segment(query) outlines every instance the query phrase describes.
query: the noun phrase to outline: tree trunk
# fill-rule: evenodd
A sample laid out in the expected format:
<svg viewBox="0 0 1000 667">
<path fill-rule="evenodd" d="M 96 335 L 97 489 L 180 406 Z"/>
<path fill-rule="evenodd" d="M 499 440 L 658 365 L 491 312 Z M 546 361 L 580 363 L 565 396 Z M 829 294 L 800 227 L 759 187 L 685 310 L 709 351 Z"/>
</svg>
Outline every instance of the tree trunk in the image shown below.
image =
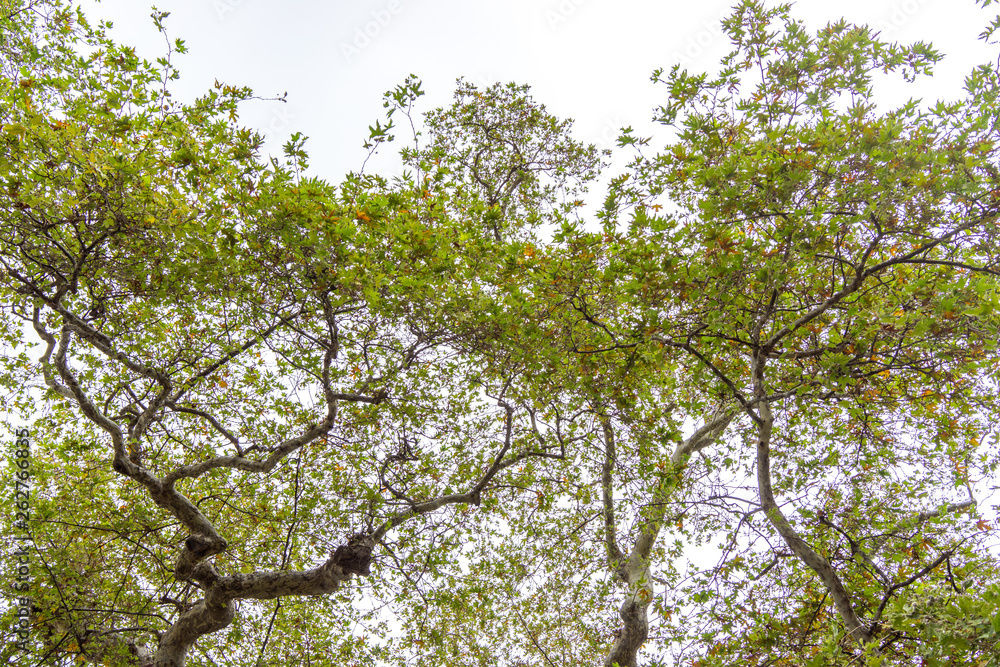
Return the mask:
<svg viewBox="0 0 1000 667">
<path fill-rule="evenodd" d="M 646 590 L 640 590 L 630 598 L 625 600 L 620 609 L 620 615 L 625 626 L 617 631 L 617 636 L 605 662 L 605 667 L 637 667 L 637 653 L 648 638 L 648 628 L 647 609 L 653 597 Z"/>
</svg>

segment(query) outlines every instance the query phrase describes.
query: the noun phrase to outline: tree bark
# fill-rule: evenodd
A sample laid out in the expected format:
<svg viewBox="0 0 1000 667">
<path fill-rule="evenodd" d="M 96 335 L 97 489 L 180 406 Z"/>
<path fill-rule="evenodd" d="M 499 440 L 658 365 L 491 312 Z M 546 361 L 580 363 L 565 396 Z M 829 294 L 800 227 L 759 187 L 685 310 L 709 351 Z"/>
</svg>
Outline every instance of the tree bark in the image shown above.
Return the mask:
<svg viewBox="0 0 1000 667">
<path fill-rule="evenodd" d="M 652 593 L 645 589 L 640 589 L 622 604 L 620 611 L 620 616 L 623 622 L 623 626 L 617 633 L 611 650 L 605 662 L 605 667 L 611 667 L 616 664 L 620 667 L 637 667 L 638 653 L 648 637 L 648 626 L 647 609 L 652 599 Z"/>
<path fill-rule="evenodd" d="M 755 398 L 759 400 L 759 410 L 757 454 L 757 480 L 761 506 L 768 520 L 797 558 L 817 574 L 829 593 L 849 635 L 862 644 L 871 641 L 871 634 L 866 624 L 862 622 L 853 606 L 850 595 L 832 565 L 812 548 L 798 533 L 784 515 L 774 498 L 770 470 L 770 446 L 774 421 L 763 380 L 763 355 L 758 355 L 754 365 Z"/>
<path fill-rule="evenodd" d="M 629 596 L 618 610 L 624 626 L 616 631 L 615 640 L 605 662 L 605 667 L 636 667 L 638 663 L 638 652 L 647 639 L 649 632 L 647 610 L 653 599 L 652 580 L 649 567 L 651 554 L 666 515 L 670 497 L 682 479 L 682 468 L 691 455 L 707 447 L 723 433 L 734 417 L 734 412 L 721 409 L 687 439 L 677 444 L 670 458 L 671 471 L 667 477 L 659 481 L 651 493 L 651 497 L 638 538 L 628 556 L 623 559 L 619 551 L 616 560 L 617 542 L 613 535 L 607 535 L 610 564 L 614 569 L 616 578 L 628 586 Z M 605 531 L 613 532 L 613 501 L 610 491 L 610 467 L 606 464 L 603 478 L 605 513 Z M 609 440 L 606 452 L 613 452 L 613 440 Z M 605 438 L 613 437 L 609 428 L 605 428 Z"/>
<path fill-rule="evenodd" d="M 273 571 L 221 576 L 210 563 L 202 562 L 194 570 L 191 577 L 205 589 L 205 596 L 179 618 L 162 637 L 153 662 L 154 667 L 184 667 L 188 650 L 200 637 L 227 627 L 234 619 L 234 600 L 239 599 L 271 599 L 291 595 L 326 595 L 338 589 L 341 582 L 349 580 L 353 572 L 367 571 L 373 544 L 369 538 L 355 541 L 348 548 L 351 556 L 346 568 L 339 563 L 344 560 L 344 546 L 321 566 L 307 571 Z"/>
</svg>

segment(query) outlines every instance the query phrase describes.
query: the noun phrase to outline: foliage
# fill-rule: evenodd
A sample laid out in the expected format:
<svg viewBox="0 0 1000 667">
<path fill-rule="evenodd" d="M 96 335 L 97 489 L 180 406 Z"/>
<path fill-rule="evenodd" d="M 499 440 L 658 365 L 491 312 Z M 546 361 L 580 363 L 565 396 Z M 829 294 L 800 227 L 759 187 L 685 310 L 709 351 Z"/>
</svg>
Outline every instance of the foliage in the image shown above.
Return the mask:
<svg viewBox="0 0 1000 667">
<path fill-rule="evenodd" d="M 673 132 L 664 149 L 624 132 L 637 157 L 609 186 L 597 231 L 582 218 L 582 195 L 604 166 L 601 153 L 570 138 L 570 122 L 554 118 L 521 86 L 457 87 L 453 104 L 416 117 L 421 82 L 411 77 L 385 96 L 386 118 L 373 124 L 366 146 L 374 151 L 407 122 L 413 141 L 400 152 L 409 172 L 392 181 L 361 171 L 334 185 L 310 175 L 304 136 L 293 135 L 280 159 L 262 157 L 262 136 L 239 125 L 238 109 L 253 91 L 221 83 L 190 104 L 171 98 L 179 39 L 153 64 L 54 0 L 4 16 L 0 84 L 0 286 L 5 406 L 31 425 L 35 441 L 33 649 L 41 664 L 385 664 L 636 665 L 641 647 L 672 664 L 872 665 L 991 664 L 997 652 L 1000 614 L 992 528 L 978 503 L 996 470 L 997 355 L 998 72 L 990 66 L 972 72 L 962 99 L 885 109 L 875 93 L 880 76 L 928 76 L 938 56 L 929 45 L 887 45 L 868 29 L 840 21 L 812 34 L 783 7 L 743 1 L 723 24 L 734 45 L 717 75 L 657 72 L 668 99 L 656 114 Z M 681 563 L 691 553 L 711 553 L 715 566 Z"/>
<path fill-rule="evenodd" d="M 823 664 L 824 644 L 843 644 L 845 632 L 867 652 L 880 645 L 871 664 L 926 652 L 925 637 L 881 625 L 888 604 L 909 597 L 918 582 L 932 580 L 961 592 L 951 566 L 969 572 L 986 558 L 983 539 L 990 526 L 974 517 L 975 488 L 995 470 L 997 255 L 996 72 L 982 67 L 969 76 L 966 99 L 923 107 L 914 101 L 880 112 L 874 94 L 874 77 L 896 71 L 908 79 L 928 73 L 938 55 L 923 43 L 905 47 L 882 43 L 869 29 L 839 22 L 811 35 L 781 7 L 745 2 L 723 23 L 735 45 L 715 79 L 675 69 L 662 79 L 671 93 L 658 117 L 677 128 L 677 140 L 660 153 L 638 158 L 603 212 L 610 235 L 625 205 L 634 206 L 629 227 L 609 254 L 637 309 L 623 328 L 680 353 L 684 384 L 706 385 L 739 414 L 737 434 L 705 466 L 725 489 L 736 479 L 757 478 L 758 500 L 728 500 L 724 512 L 707 523 L 727 536 L 726 557 L 710 576 L 696 578 L 697 587 L 727 580 L 721 598 L 706 597 L 729 629 L 711 642 L 712 665 L 764 659 Z M 786 620 L 773 619 L 787 603 L 775 599 L 762 620 L 757 608 L 773 578 L 754 583 L 764 571 L 791 585 L 787 597 L 817 584 Z M 736 555 L 745 539 L 739 528 L 756 523 L 753 540 L 768 541 L 770 554 Z M 844 625 L 826 641 L 812 635 L 830 631 L 830 601 Z M 990 654 L 992 646 L 968 647 L 967 660 Z M 749 607 L 753 629 L 733 623 Z M 661 214 L 661 196 L 677 209 Z"/>
</svg>

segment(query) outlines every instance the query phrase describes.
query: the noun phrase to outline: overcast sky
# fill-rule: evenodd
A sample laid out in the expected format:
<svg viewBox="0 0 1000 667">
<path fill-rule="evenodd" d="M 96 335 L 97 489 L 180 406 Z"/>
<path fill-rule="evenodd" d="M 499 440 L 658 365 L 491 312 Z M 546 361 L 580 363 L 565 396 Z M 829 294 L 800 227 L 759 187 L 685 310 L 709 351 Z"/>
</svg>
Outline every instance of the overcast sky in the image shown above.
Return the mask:
<svg viewBox="0 0 1000 667">
<path fill-rule="evenodd" d="M 314 0 L 159 0 L 157 8 L 172 13 L 166 23 L 172 37 L 185 39 L 191 53 L 176 59 L 183 77 L 176 91 L 186 99 L 210 87 L 215 79 L 234 85 L 248 85 L 264 98 L 288 93 L 287 103 L 253 102 L 242 110 L 243 122 L 283 142 L 293 130 L 306 134 L 314 174 L 338 183 L 344 173 L 359 168 L 367 152 L 360 146 L 368 135 L 367 127 L 382 117 L 381 95 L 413 72 L 424 81 L 423 110 L 448 103 L 460 75 L 479 85 L 510 81 L 531 84 L 534 96 L 558 116 L 574 118 L 577 138 L 611 148 L 621 126 L 632 125 L 638 135 L 648 134 L 653 107 L 665 99 L 665 88 L 649 82 L 651 71 L 680 62 L 692 70 L 712 69 L 729 47 L 717 24 L 730 8 L 730 0 L 513 0 L 485 2 L 453 0 L 373 0 L 322 2 Z M 815 28 L 841 17 L 875 26 L 891 41 L 928 40 L 949 56 L 932 81 L 924 80 L 901 95 L 931 98 L 954 95 L 971 66 L 989 60 L 993 51 L 975 39 L 988 20 L 972 0 L 800 0 L 792 11 Z M 149 3 L 142 0 L 81 0 L 89 16 L 114 20 L 117 41 L 136 46 L 147 59 L 162 55 L 164 44 L 151 25 Z"/>
<path fill-rule="evenodd" d="M 498 81 L 530 84 L 535 97 L 558 116 L 576 118 L 576 138 L 611 148 L 621 126 L 631 125 L 639 136 L 651 133 L 652 108 L 665 100 L 665 88 L 649 82 L 651 71 L 678 63 L 692 70 L 712 70 L 729 46 L 718 25 L 730 8 L 731 0 L 523 0 L 362 0 L 325 2 L 309 0 L 158 0 L 157 8 L 172 13 L 166 23 L 172 38 L 183 38 L 191 52 L 175 60 L 183 75 L 173 91 L 188 100 L 211 87 L 215 79 L 234 85 L 249 85 L 263 98 L 287 94 L 287 103 L 252 102 L 241 111 L 242 123 L 271 135 L 273 151 L 295 130 L 308 134 L 312 173 L 337 184 L 346 172 L 359 170 L 367 152 L 362 147 L 370 125 L 382 117 L 382 95 L 412 72 L 424 80 L 423 110 L 449 103 L 458 76 L 482 86 Z M 933 78 L 893 90 L 897 99 L 954 97 L 960 91 L 963 78 L 974 65 L 996 59 L 997 48 L 984 46 L 976 37 L 993 15 L 976 7 L 974 0 L 799 0 L 792 11 L 814 28 L 839 18 L 876 27 L 889 41 L 929 41 L 948 56 Z M 90 17 L 114 20 L 113 36 L 151 60 L 163 54 L 165 44 L 152 25 L 146 0 L 80 0 Z"/>
</svg>

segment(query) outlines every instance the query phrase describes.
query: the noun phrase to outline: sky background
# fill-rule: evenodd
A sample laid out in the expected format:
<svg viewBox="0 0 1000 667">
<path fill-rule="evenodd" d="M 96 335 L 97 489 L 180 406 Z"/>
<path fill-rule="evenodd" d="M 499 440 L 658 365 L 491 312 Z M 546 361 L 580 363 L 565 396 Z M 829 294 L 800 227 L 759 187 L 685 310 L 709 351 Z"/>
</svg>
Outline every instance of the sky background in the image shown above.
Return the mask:
<svg viewBox="0 0 1000 667">
<path fill-rule="evenodd" d="M 215 81 L 252 87 L 262 98 L 286 95 L 287 102 L 252 101 L 240 112 L 243 124 L 268 134 L 266 149 L 276 155 L 291 132 L 307 134 L 312 174 L 337 184 L 347 172 L 359 170 L 367 155 L 368 126 L 383 118 L 382 95 L 412 73 L 423 79 L 426 95 L 419 101 L 422 111 L 449 104 L 458 76 L 482 87 L 498 81 L 531 85 L 533 96 L 557 116 L 574 118 L 576 138 L 612 149 L 621 127 L 632 126 L 639 137 L 654 133 L 653 108 L 666 100 L 666 87 L 650 83 L 652 70 L 679 64 L 692 71 L 713 71 L 730 46 L 718 24 L 731 8 L 730 0 L 514 0 L 487 2 L 468 0 L 375 0 L 323 2 L 312 0 L 159 0 L 157 7 L 171 14 L 166 23 L 171 38 L 183 38 L 190 52 L 174 59 L 183 74 L 172 90 L 185 101 L 209 89 Z M 933 76 L 907 85 L 895 76 L 880 89 L 887 104 L 900 103 L 913 96 L 928 101 L 960 95 L 965 75 L 976 65 L 996 61 L 999 48 L 983 44 L 977 37 L 995 14 L 978 7 L 973 0 L 799 0 L 792 12 L 814 30 L 840 18 L 874 27 L 890 42 L 928 41 L 947 56 Z M 151 60 L 164 54 L 166 45 L 149 18 L 150 5 L 142 0 L 80 0 L 89 16 L 114 21 L 113 36 Z M 376 161 L 365 170 L 391 175 L 396 163 L 386 160 L 395 153 L 388 148 L 381 163 Z M 591 206 L 601 197 L 601 186 L 592 188 Z"/>
<path fill-rule="evenodd" d="M 254 101 L 240 112 L 243 123 L 267 134 L 274 154 L 292 131 L 307 134 L 313 175 L 338 183 L 346 172 L 358 170 L 368 153 L 362 147 L 370 125 L 383 117 L 382 95 L 412 73 L 423 79 L 426 95 L 420 102 L 422 111 L 449 103 L 458 76 L 484 87 L 498 81 L 530 84 L 534 97 L 558 117 L 575 119 L 575 137 L 611 149 L 622 126 L 633 126 L 638 137 L 652 134 L 652 109 L 665 100 L 666 87 L 650 83 L 651 71 L 678 63 L 693 71 L 713 70 L 729 45 L 718 24 L 730 10 L 730 0 L 515 0 L 484 2 L 469 0 L 375 0 L 323 2 L 306 0 L 158 0 L 157 8 L 172 13 L 166 23 L 171 38 L 183 38 L 191 52 L 175 59 L 183 75 L 173 90 L 185 101 L 208 89 L 216 79 L 228 84 L 250 86 L 262 98 L 287 94 L 287 103 Z M 997 51 L 976 40 L 990 15 L 971 0 L 799 0 L 792 12 L 814 29 L 840 17 L 875 27 L 890 41 L 929 41 L 949 56 L 933 77 L 909 86 L 893 85 L 895 99 L 952 97 L 960 91 L 962 80 L 973 65 L 992 60 Z M 163 55 L 166 45 L 149 20 L 150 4 L 143 0 L 80 0 L 89 16 L 114 20 L 113 36 L 150 59 Z"/>
<path fill-rule="evenodd" d="M 337 184 L 348 171 L 357 171 L 365 160 L 368 126 L 383 118 L 382 95 L 412 73 L 421 78 L 427 95 L 419 101 L 423 111 L 449 103 L 458 76 L 482 87 L 498 81 L 531 85 L 534 97 L 557 116 L 575 118 L 575 138 L 612 149 L 621 127 L 632 126 L 637 136 L 653 134 L 652 109 L 666 100 L 666 87 L 649 82 L 652 70 L 680 64 L 693 71 L 713 71 L 729 45 L 718 24 L 732 6 L 729 0 L 513 0 L 486 2 L 471 0 L 282 0 L 158 0 L 156 7 L 171 14 L 166 23 L 171 38 L 184 39 L 190 52 L 174 59 L 183 77 L 171 89 L 185 102 L 210 89 L 214 81 L 251 86 L 260 97 L 286 96 L 287 102 L 253 101 L 242 107 L 241 123 L 269 135 L 268 147 L 274 154 L 293 131 L 307 134 L 312 174 Z M 928 100 L 958 96 L 965 76 L 974 65 L 995 61 L 999 49 L 981 44 L 976 37 L 994 14 L 978 8 L 972 0 L 799 0 L 792 12 L 814 29 L 841 18 L 875 27 L 890 42 L 930 41 L 947 56 L 932 79 L 924 78 L 909 86 L 895 80 L 885 90 L 887 103 L 918 97 Z M 151 60 L 164 54 L 166 45 L 149 18 L 151 4 L 145 0 L 79 0 L 88 16 L 114 21 L 113 37 Z M 982 512 L 993 521 L 996 516 L 991 489 L 980 488 Z M 713 561 L 715 552 L 709 549 L 700 553 Z"/>
</svg>

